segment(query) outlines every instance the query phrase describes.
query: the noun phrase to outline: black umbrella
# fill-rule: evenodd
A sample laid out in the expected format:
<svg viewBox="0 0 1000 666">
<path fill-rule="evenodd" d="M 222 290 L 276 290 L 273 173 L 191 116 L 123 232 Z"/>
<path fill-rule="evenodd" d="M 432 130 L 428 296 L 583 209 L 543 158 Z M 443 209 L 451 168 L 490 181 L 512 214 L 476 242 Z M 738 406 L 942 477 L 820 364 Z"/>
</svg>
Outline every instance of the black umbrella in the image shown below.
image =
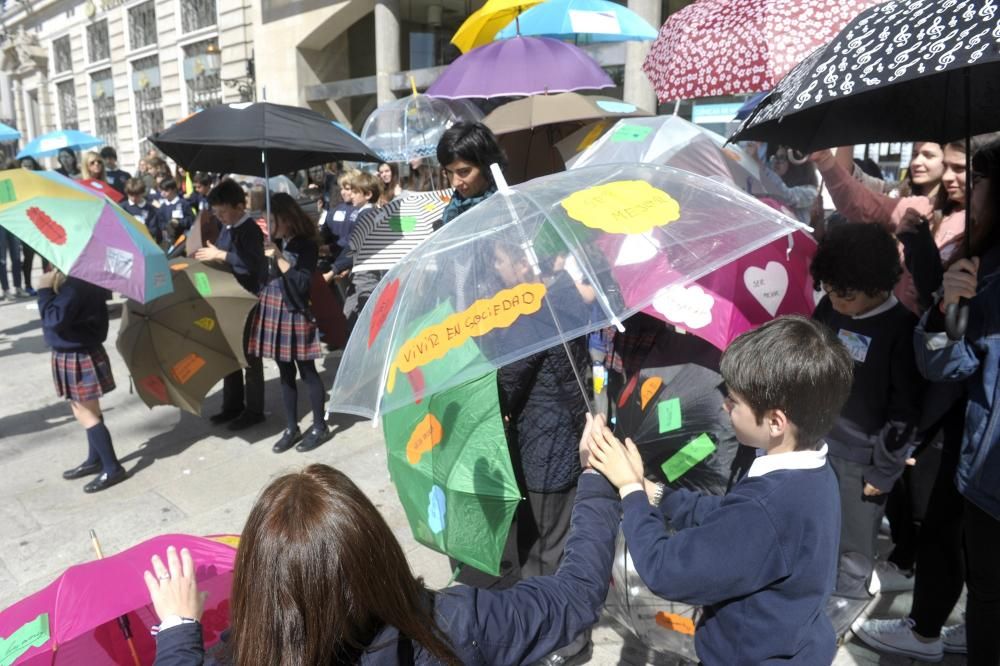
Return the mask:
<svg viewBox="0 0 1000 666">
<path fill-rule="evenodd" d="M 380 157 L 363 143 L 355 134 L 317 113 L 308 109 L 265 102 L 258 103 L 219 105 L 202 110 L 149 137 L 158 148 L 189 171 L 197 170 L 268 177 L 270 173 L 285 173 L 334 160 L 381 161 Z"/>
<path fill-rule="evenodd" d="M 966 173 L 971 173 L 971 135 L 1000 130 L 1000 11 L 992 0 L 892 0 L 862 11 L 840 34 L 793 69 L 746 119 L 732 140 L 760 140 L 780 143 L 805 151 L 848 144 L 908 140 L 946 142 L 966 137 Z M 960 338 L 967 307 L 960 315 L 955 309 L 949 315 L 949 337 Z M 965 250 L 969 256 L 970 220 L 966 214 Z M 971 199 L 971 178 L 966 178 L 966 206 Z"/>
</svg>

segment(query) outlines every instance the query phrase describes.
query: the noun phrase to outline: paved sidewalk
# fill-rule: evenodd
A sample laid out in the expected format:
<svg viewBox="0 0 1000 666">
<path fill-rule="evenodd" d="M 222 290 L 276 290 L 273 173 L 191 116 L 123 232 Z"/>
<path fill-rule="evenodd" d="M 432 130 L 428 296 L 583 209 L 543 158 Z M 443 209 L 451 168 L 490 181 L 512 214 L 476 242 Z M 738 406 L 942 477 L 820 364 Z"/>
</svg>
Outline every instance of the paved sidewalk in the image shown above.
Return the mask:
<svg viewBox="0 0 1000 666">
<path fill-rule="evenodd" d="M 70 565 L 93 557 L 87 530 L 95 528 L 106 553 L 114 553 L 153 535 L 176 532 L 196 534 L 238 533 L 259 491 L 275 476 L 314 461 L 330 464 L 349 474 L 380 508 L 407 554 L 413 568 L 432 588 L 447 584 L 450 574 L 446 558 L 414 542 L 388 475 L 380 432 L 367 422 L 336 415 L 336 436 L 329 442 L 307 455 L 291 450 L 279 456 L 270 452 L 284 425 L 275 364 L 265 360 L 268 421 L 244 434 L 232 434 L 198 418 L 171 408 L 148 409 L 130 390 L 128 374 L 114 347 L 121 305 L 115 302 L 108 348 L 118 386 L 102 403 L 118 454 L 132 476 L 126 482 L 94 496 L 81 492 L 88 479 L 64 482 L 60 472 L 81 462 L 86 452 L 85 436 L 72 417 L 68 405 L 54 394 L 47 350 L 33 300 L 0 303 L 0 459 L 4 482 L 0 489 L 0 609 L 41 588 Z M 671 664 L 675 661 L 650 654 L 611 619 L 605 619 L 594 632 L 595 651 L 590 664 Z M 882 658 L 854 644 L 840 650 L 836 664 L 905 664 L 914 662 Z M 337 360 L 329 356 L 324 362 L 323 381 L 329 386 Z M 218 412 L 221 396 L 217 391 L 206 400 L 205 414 Z M 901 594 L 894 607 L 904 613 L 910 602 Z M 303 401 L 300 411 L 305 422 L 307 409 Z"/>
</svg>

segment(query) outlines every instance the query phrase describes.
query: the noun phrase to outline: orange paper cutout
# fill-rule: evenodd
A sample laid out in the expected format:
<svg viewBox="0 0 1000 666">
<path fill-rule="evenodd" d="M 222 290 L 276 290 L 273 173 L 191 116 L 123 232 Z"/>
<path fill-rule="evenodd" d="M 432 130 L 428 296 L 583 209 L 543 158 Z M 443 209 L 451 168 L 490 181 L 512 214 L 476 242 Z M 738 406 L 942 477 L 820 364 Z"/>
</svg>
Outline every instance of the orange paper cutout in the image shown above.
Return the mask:
<svg viewBox="0 0 1000 666">
<path fill-rule="evenodd" d="M 137 382 L 139 386 L 152 395 L 162 403 L 169 403 L 166 386 L 161 377 L 157 375 L 149 375 L 142 378 Z"/>
<path fill-rule="evenodd" d="M 198 372 L 203 368 L 206 363 L 205 359 L 193 352 L 184 357 L 171 368 L 171 374 L 180 384 L 185 384 Z"/>
<path fill-rule="evenodd" d="M 663 384 L 662 379 L 658 377 L 650 377 L 643 382 L 641 389 L 641 408 L 644 410 Z"/>
<path fill-rule="evenodd" d="M 175 271 L 180 271 L 184 270 L 189 267 L 189 263 L 176 263 L 170 265 L 170 270 Z"/>
<path fill-rule="evenodd" d="M 680 615 L 660 611 L 655 615 L 655 620 L 658 625 L 666 629 L 691 636 L 695 635 L 695 624 L 691 619 Z"/>
<path fill-rule="evenodd" d="M 428 452 L 441 442 L 443 438 L 443 426 L 433 414 L 427 414 L 415 428 L 406 446 L 406 454 L 408 462 L 412 465 L 418 464 L 423 454 Z"/>
</svg>

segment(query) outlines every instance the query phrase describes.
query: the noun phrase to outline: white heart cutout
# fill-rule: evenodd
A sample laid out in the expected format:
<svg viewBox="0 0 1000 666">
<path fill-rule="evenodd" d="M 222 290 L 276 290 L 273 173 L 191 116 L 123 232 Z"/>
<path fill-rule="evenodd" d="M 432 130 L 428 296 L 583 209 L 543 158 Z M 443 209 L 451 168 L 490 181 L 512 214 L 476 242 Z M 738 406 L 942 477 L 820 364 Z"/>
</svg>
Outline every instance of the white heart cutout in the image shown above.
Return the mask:
<svg viewBox="0 0 1000 666">
<path fill-rule="evenodd" d="M 787 270 L 781 263 L 774 261 L 769 261 L 764 269 L 754 266 L 748 267 L 744 273 L 744 283 L 747 289 L 772 317 L 775 316 L 787 292 L 789 283 Z"/>
<path fill-rule="evenodd" d="M 641 234 L 632 234 L 625 236 L 615 261 L 615 266 L 624 266 L 642 263 L 648 261 L 656 256 L 660 247 L 659 241 L 649 232 Z"/>
</svg>

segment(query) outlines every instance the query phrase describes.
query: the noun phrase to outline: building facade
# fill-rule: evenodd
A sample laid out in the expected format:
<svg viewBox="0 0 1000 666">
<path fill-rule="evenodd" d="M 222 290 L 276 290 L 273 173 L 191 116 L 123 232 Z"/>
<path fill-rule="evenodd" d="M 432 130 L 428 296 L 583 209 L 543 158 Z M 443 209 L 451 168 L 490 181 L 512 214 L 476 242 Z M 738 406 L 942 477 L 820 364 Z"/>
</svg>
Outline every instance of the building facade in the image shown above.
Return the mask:
<svg viewBox="0 0 1000 666">
<path fill-rule="evenodd" d="M 120 164 L 131 170 L 148 147 L 146 137 L 195 111 L 219 103 L 253 99 L 253 50 L 250 0 L 22 0 L 6 3 L 3 13 L 3 40 L 0 44 L 0 71 L 10 92 L 9 100 L 0 99 L 0 113 L 22 132 L 22 143 L 40 134 L 59 129 L 78 129 L 102 138 L 118 150 Z"/>
</svg>

